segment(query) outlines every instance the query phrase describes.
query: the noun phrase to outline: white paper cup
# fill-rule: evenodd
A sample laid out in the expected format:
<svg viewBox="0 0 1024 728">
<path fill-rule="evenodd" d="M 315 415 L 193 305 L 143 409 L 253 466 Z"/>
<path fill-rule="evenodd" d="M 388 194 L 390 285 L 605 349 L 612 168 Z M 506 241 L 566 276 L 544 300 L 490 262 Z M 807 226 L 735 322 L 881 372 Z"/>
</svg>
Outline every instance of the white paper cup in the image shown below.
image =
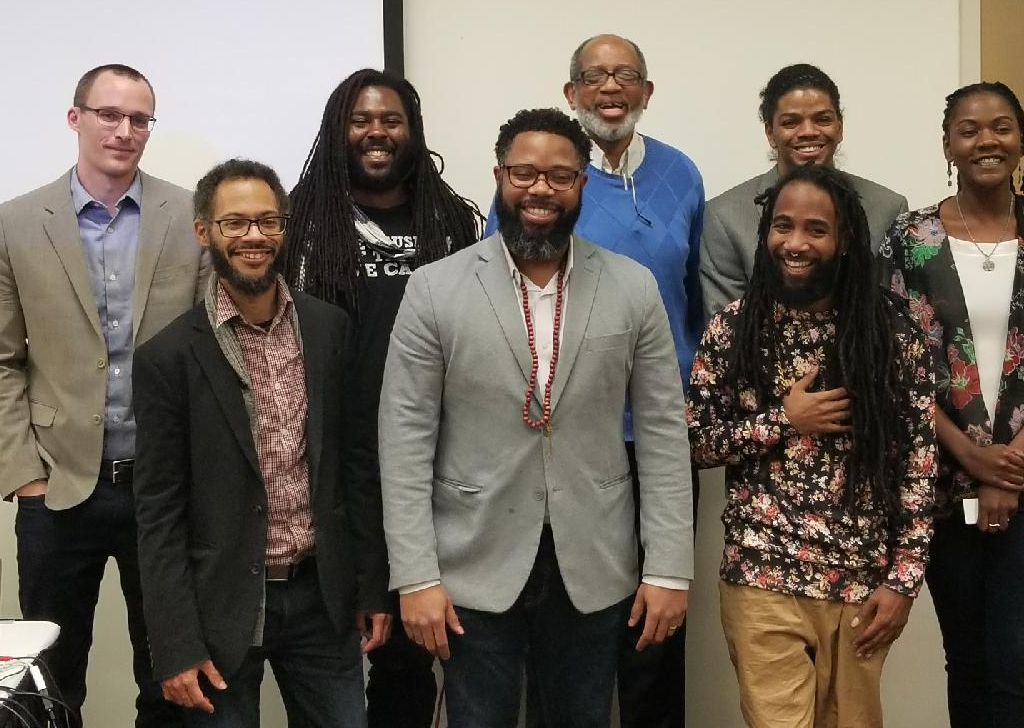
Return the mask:
<svg viewBox="0 0 1024 728">
<path fill-rule="evenodd" d="M 978 498 L 963 499 L 964 524 L 972 525 L 977 523 L 978 515 Z"/>
</svg>

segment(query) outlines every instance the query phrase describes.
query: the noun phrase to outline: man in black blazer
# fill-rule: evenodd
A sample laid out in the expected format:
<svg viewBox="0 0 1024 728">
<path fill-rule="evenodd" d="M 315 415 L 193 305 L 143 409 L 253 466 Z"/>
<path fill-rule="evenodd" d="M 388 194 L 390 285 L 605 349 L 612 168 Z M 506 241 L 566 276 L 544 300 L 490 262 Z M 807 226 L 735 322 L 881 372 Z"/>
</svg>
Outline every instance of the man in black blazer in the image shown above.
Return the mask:
<svg viewBox="0 0 1024 728">
<path fill-rule="evenodd" d="M 203 304 L 180 317 L 137 351 L 134 370 L 135 406 L 139 430 L 134 482 L 144 606 L 156 676 L 166 698 L 189 709 L 186 718 L 192 726 L 258 726 L 259 690 L 265 659 L 272 663 L 292 726 L 364 726 L 361 655 L 386 641 L 391 619 L 386 613 L 387 566 L 378 493 L 356 491 L 344 471 L 353 440 L 346 431 L 348 320 L 342 310 L 288 289 L 275 265 L 284 245 L 288 199 L 276 174 L 262 163 L 232 159 L 214 168 L 198 183 L 194 201 L 196 235 L 211 252 L 215 270 Z"/>
</svg>

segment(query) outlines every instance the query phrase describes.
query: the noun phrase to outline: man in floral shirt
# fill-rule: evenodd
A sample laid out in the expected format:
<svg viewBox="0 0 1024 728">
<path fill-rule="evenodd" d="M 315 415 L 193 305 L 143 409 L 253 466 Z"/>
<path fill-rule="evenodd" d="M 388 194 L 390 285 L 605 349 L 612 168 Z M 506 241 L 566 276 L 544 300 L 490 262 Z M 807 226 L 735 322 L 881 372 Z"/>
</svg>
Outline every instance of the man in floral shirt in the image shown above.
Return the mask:
<svg viewBox="0 0 1024 728">
<path fill-rule="evenodd" d="M 742 712 L 750 726 L 883 725 L 878 684 L 887 649 L 902 631 L 923 578 L 930 536 L 935 471 L 934 386 L 926 344 L 904 308 L 873 282 L 869 227 L 855 191 L 832 169 L 811 166 L 794 169 L 758 200 L 763 206 L 754 271 L 745 297 L 712 318 L 698 350 L 691 375 L 689 421 L 693 457 L 700 467 L 726 466 L 725 548 L 720 581 L 722 622 L 740 685 Z"/>
</svg>

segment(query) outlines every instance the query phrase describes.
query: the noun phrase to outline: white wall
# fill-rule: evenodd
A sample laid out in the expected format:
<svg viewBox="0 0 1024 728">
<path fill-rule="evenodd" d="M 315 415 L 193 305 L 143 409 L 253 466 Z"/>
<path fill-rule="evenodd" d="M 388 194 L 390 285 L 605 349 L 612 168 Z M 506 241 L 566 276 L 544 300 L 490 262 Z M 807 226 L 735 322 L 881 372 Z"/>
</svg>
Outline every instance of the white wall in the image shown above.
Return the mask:
<svg viewBox="0 0 1024 728">
<path fill-rule="evenodd" d="M 790 62 L 818 63 L 839 83 L 847 122 L 840 166 L 905 193 L 913 208 L 946 195 L 944 163 L 938 145 L 942 98 L 976 67 L 977 39 L 966 38 L 963 58 L 957 0 L 862 0 L 860 3 L 520 0 L 511 4 L 477 0 L 406 0 L 406 71 L 423 98 L 428 143 L 446 158 L 446 180 L 486 210 L 492 191 L 493 142 L 499 125 L 521 107 L 556 106 L 565 109 L 562 89 L 569 56 L 578 41 L 603 31 L 631 36 L 644 49 L 656 91 L 641 129 L 685 150 L 702 170 L 710 197 L 768 167 L 766 142 L 757 119 L 757 92 L 776 69 Z M 163 8 L 132 8 L 109 16 L 106 10 L 78 11 L 82 23 L 96 23 L 87 37 L 60 38 L 62 67 L 55 60 L 35 67 L 3 51 L 21 36 L 53 44 L 38 5 L 5 4 L 0 30 L 4 98 L 17 101 L 17 114 L 39 131 L 47 146 L 58 146 L 58 163 L 37 164 L 37 150 L 24 149 L 24 129 L 4 127 L 0 134 L 0 182 L 3 190 L 24 191 L 51 178 L 74 160 L 74 138 L 62 123 L 78 72 L 91 65 L 121 58 L 118 23 L 130 22 L 157 32 L 150 43 L 136 46 L 128 62 L 153 75 L 161 119 L 145 158 L 146 169 L 189 185 L 210 160 L 237 152 L 267 158 L 265 152 L 287 139 L 294 157 L 281 161 L 290 180 L 300 167 L 332 84 L 308 80 L 330 62 L 320 54 L 324 47 L 340 51 L 347 21 L 322 22 L 328 9 L 334 11 L 350 4 L 297 0 L 285 5 L 264 0 L 255 9 L 217 18 L 188 0 L 185 16 L 192 25 L 216 23 L 224 31 L 252 28 L 253 19 L 290 21 L 274 39 L 263 40 L 253 32 L 236 41 L 199 42 L 189 34 L 188 23 L 172 22 Z M 692 596 L 688 684 L 690 728 L 740 728 L 734 679 L 717 616 L 716 572 L 723 532 L 718 520 L 723 497 L 720 471 L 705 475 L 699 516 L 697 579 Z M 925 595 L 917 605 L 902 640 L 893 648 L 883 686 L 889 728 L 941 728 L 946 725 L 941 650 L 930 602 Z M 130 725 L 132 691 L 122 602 L 112 566 L 104 583 L 89 678 L 87 724 L 95 727 Z M 232 69 L 245 89 L 256 93 L 278 67 L 292 73 L 284 83 L 309 88 L 319 101 L 296 115 L 291 108 L 222 109 L 208 92 L 195 92 L 207 68 Z M 0 506 L 0 557 L 5 563 L 0 615 L 17 614 L 13 506 Z M 208 149 L 194 142 L 195 131 L 227 119 L 239 130 L 259 128 L 256 138 L 237 148 Z M 178 77 L 150 70 L 164 59 L 181 59 L 187 85 L 172 90 Z M 275 695 L 263 723 L 272 727 L 285 725 Z M 964 0 L 967 28 L 977 18 L 977 0 Z M 329 78 L 341 78 L 351 69 L 329 67 Z M 8 102 L 0 122 L 13 116 L 15 101 Z"/>
</svg>

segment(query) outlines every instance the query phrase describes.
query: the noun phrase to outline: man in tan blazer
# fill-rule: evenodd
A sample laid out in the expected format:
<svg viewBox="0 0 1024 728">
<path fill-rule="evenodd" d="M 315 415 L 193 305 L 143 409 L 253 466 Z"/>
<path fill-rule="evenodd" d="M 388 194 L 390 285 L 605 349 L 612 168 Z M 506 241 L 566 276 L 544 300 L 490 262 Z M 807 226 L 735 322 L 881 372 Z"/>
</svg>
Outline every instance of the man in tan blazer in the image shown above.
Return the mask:
<svg viewBox="0 0 1024 728">
<path fill-rule="evenodd" d="M 62 631 L 49 662 L 64 699 L 78 712 L 85 697 L 85 674 L 99 587 L 107 559 L 116 558 L 126 603 L 139 693 L 137 726 L 174 726 L 181 721 L 153 681 L 142 613 L 131 487 L 135 432 L 130 388 L 133 349 L 200 300 L 207 264 L 192 234 L 191 193 L 141 172 L 137 167 L 154 124 L 155 97 L 150 83 L 135 69 L 115 64 L 92 69 L 80 79 L 66 119 L 79 138 L 77 165 L 51 184 L 0 205 L 0 496 L 18 498 L 17 531 L 20 605 L 25 618 L 54 620 Z"/>
</svg>

